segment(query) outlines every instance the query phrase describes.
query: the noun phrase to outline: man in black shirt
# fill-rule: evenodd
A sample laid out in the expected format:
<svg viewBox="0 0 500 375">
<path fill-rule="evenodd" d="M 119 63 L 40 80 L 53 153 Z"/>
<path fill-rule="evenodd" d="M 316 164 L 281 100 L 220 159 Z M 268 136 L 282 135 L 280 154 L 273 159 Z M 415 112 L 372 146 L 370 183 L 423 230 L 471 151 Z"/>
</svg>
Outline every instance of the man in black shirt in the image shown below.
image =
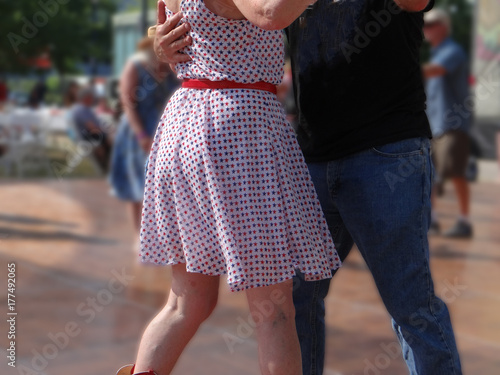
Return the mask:
<svg viewBox="0 0 500 375">
<path fill-rule="evenodd" d="M 429 267 L 429 249 L 427 238 L 430 216 L 430 196 L 432 173 L 429 145 L 431 134 L 425 111 L 425 97 L 418 54 L 422 41 L 423 10 L 433 6 L 424 0 L 317 0 L 287 30 L 291 53 L 298 118 L 296 132 L 339 254 L 344 260 L 355 242 L 372 273 L 383 301 L 393 320 L 393 327 L 401 345 L 403 355 L 411 374 L 461 374 L 461 367 L 448 311 L 445 305 L 435 294 Z M 323 374 L 325 340 L 324 301 L 329 289 L 329 280 L 306 282 L 299 276 L 294 296 L 297 329 L 301 346 L 304 375 Z M 190 42 L 188 38 L 179 39 L 187 30 L 170 25 L 157 36 L 157 46 L 170 62 L 180 62 L 184 57 L 176 52 Z M 365 368 L 364 373 L 380 373 L 381 369 Z"/>
<path fill-rule="evenodd" d="M 419 59 L 419 52 L 422 41 L 422 13 L 406 13 L 391 0 L 320 0 L 305 11 L 300 18 L 287 29 L 292 65 L 295 91 L 299 118 L 297 132 L 307 162 L 320 162 L 334 160 L 381 145 L 415 137 L 432 137 L 425 112 L 425 97 Z"/>
<path fill-rule="evenodd" d="M 430 216 L 430 199 L 432 167 L 429 148 L 430 128 L 425 112 L 425 96 L 419 58 L 422 40 L 423 12 L 404 12 L 393 0 L 319 0 L 287 29 L 291 53 L 298 118 L 296 131 L 339 254 L 343 260 L 356 243 L 372 274 L 383 301 L 393 320 L 393 327 L 401 345 L 403 355 L 411 374 L 461 374 L 461 366 L 447 308 L 435 294 L 429 267 L 429 249 L 427 239 Z M 302 281 L 295 291 L 296 323 L 302 350 L 304 374 L 321 374 L 324 361 L 324 302 L 329 286 L 329 281 L 308 282 Z M 381 370 L 366 366 L 363 373 L 376 373 Z"/>
</svg>

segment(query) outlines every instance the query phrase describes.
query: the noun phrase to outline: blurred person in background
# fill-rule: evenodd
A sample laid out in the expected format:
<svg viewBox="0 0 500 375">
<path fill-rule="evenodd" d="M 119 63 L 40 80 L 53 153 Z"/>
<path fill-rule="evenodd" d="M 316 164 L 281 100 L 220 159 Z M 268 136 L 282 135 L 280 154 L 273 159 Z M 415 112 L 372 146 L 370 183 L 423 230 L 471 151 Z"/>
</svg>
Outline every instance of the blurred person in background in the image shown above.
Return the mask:
<svg viewBox="0 0 500 375">
<path fill-rule="evenodd" d="M 8 92 L 8 88 L 6 83 L 2 76 L 1 78 L 0 76 L 0 111 L 1 113 L 4 109 L 8 100 L 9 95 Z M 8 137 L 7 132 L 5 128 L 5 124 L 1 123 L 0 124 L 0 157 L 4 155 L 7 150 L 7 145 L 2 141 Z"/>
<path fill-rule="evenodd" d="M 0 111 L 3 110 L 4 107 L 8 99 L 8 88 L 6 83 L 2 76 L 1 78 L 0 76 Z"/>
<path fill-rule="evenodd" d="M 37 109 L 44 104 L 45 96 L 48 90 L 47 86 L 41 78 L 34 86 L 31 91 L 28 99 L 28 103 L 29 107 L 33 109 Z"/>
<path fill-rule="evenodd" d="M 110 106 L 108 98 L 105 96 L 101 96 L 97 98 L 97 103 L 95 108 L 95 112 L 99 115 L 109 115 L 114 116 L 115 112 L 111 106 Z"/>
<path fill-rule="evenodd" d="M 122 73 L 119 85 L 120 99 L 124 114 L 118 127 L 114 141 L 109 178 L 113 193 L 119 199 L 131 202 L 133 218 L 135 227 L 139 233 L 145 181 L 144 177 L 146 160 L 152 145 L 154 134 L 167 101 L 179 84 L 177 80 L 167 64 L 159 62 L 153 50 L 153 40 L 147 37 L 138 42 L 137 53 L 130 58 Z"/>
<path fill-rule="evenodd" d="M 71 80 L 66 86 L 63 92 L 62 105 L 65 110 L 66 110 L 65 115 L 68 124 L 73 124 L 68 127 L 67 132 L 69 137 L 73 142 L 77 142 L 80 137 L 76 133 L 76 125 L 74 125 L 74 121 L 72 109 L 78 101 L 78 97 L 80 89 L 78 82 Z"/>
<path fill-rule="evenodd" d="M 30 109 L 35 110 L 39 109 L 42 102 L 41 102 L 37 92 L 34 88 L 33 90 L 30 91 L 27 104 Z"/>
<path fill-rule="evenodd" d="M 108 171 L 111 148 L 108 136 L 102 128 L 100 121 L 93 109 L 95 100 L 94 91 L 89 87 L 82 87 L 78 94 L 78 101 L 71 109 L 71 116 L 76 128 L 77 135 L 77 139 L 85 141 L 92 147 L 92 153 L 103 173 Z"/>
<path fill-rule="evenodd" d="M 469 86 L 469 73 L 468 60 L 463 48 L 451 38 L 451 20 L 449 15 L 445 10 L 437 8 L 427 13 L 424 18 L 424 32 L 425 38 L 431 46 L 431 57 L 429 62 L 423 66 L 423 73 L 426 80 L 427 106 L 427 111 L 434 139 L 432 143 L 433 159 L 436 170 L 436 179 L 433 191 L 433 207 L 435 208 L 436 196 L 441 194 L 446 180 L 451 179 L 454 185 L 458 202 L 460 214 L 454 226 L 444 233 L 445 237 L 464 238 L 470 238 L 474 234 L 469 218 L 470 193 L 466 173 L 470 151 L 470 143 L 469 132 L 472 120 Z M 440 234 L 440 226 L 433 211 L 429 234 Z"/>
<path fill-rule="evenodd" d="M 70 81 L 64 93 L 63 100 L 63 106 L 66 108 L 70 108 L 74 105 L 75 105 L 78 99 L 78 94 L 80 89 L 79 84 L 75 81 Z"/>
</svg>

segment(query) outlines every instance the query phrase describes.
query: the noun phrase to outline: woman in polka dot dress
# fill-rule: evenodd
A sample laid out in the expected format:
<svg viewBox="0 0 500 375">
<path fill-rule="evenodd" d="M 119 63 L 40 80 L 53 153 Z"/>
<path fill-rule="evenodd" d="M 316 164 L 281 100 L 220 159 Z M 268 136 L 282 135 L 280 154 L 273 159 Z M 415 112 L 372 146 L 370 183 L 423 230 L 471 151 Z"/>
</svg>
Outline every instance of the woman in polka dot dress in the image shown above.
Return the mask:
<svg viewBox="0 0 500 375">
<path fill-rule="evenodd" d="M 170 100 L 158 128 L 148 162 L 141 233 L 141 261 L 162 265 L 172 265 L 172 287 L 167 304 L 148 326 L 141 341 L 136 365 L 123 367 L 118 374 L 170 374 L 185 346 L 216 305 L 220 275 L 227 275 L 227 281 L 232 291 L 246 291 L 251 315 L 259 318 L 256 330 L 259 347 L 260 368 L 263 374 L 301 375 L 300 349 L 295 329 L 292 295 L 292 278 L 298 268 L 310 280 L 327 279 L 340 263 L 305 163 L 291 127 L 286 121 L 275 91 L 283 76 L 283 44 L 281 31 L 265 29 L 282 28 L 293 21 L 311 1 L 297 0 L 165 0 L 167 9 L 160 4 L 159 11 L 166 11 L 167 18 L 189 24 L 192 44 L 183 51 L 191 60 L 177 65 L 176 70 L 184 85 Z M 269 12 L 264 3 L 271 3 L 275 12 Z M 279 20 L 272 19 L 271 14 L 279 14 Z"/>
</svg>

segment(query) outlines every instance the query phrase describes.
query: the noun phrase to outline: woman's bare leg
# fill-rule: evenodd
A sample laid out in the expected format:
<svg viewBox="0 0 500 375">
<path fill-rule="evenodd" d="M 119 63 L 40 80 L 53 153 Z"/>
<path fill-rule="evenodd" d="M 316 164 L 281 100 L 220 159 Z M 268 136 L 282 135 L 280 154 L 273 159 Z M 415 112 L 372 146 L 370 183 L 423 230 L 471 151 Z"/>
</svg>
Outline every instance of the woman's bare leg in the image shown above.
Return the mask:
<svg viewBox="0 0 500 375">
<path fill-rule="evenodd" d="M 292 280 L 266 287 L 254 288 L 247 291 L 247 296 L 251 315 L 256 325 L 256 331 L 259 349 L 259 358 L 261 373 L 263 375 L 302 375 L 301 353 L 295 325 L 295 312 L 292 295 Z"/>
<path fill-rule="evenodd" d="M 219 278 L 205 275 L 187 272 L 183 263 L 172 267 L 172 285 L 170 294 L 166 305 L 162 310 L 151 322 L 144 332 L 139 348 L 135 372 L 154 370 L 158 375 L 166 375 L 170 374 L 185 347 L 194 335 L 203 321 L 210 316 L 217 303 L 219 284 Z"/>
</svg>

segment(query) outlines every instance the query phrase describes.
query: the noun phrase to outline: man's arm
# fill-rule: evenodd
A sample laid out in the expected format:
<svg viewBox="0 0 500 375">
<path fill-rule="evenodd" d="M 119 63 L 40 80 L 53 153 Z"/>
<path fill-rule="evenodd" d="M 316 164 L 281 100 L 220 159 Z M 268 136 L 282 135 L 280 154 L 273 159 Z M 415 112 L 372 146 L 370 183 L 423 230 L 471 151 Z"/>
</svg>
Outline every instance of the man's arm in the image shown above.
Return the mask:
<svg viewBox="0 0 500 375">
<path fill-rule="evenodd" d="M 447 70 L 443 66 L 433 63 L 429 63 L 422 66 L 422 70 L 423 76 L 426 80 L 427 79 L 435 77 L 444 76 L 447 72 Z"/>
<path fill-rule="evenodd" d="M 190 25 L 186 23 L 177 27 L 175 26 L 179 23 L 183 16 L 181 12 L 176 13 L 176 14 L 168 19 L 166 18 L 165 5 L 163 1 L 159 0 L 158 3 L 157 25 L 154 38 L 154 50 L 160 61 L 171 64 L 186 62 L 191 60 L 189 56 L 179 52 L 183 48 L 191 44 L 192 42 L 191 37 L 187 33 L 190 29 Z"/>
<path fill-rule="evenodd" d="M 425 79 L 429 78 L 442 76 L 446 74 L 452 73 L 465 62 L 467 58 L 464 52 L 458 47 L 452 44 L 439 49 L 438 53 L 435 54 L 428 63 L 423 66 L 423 74 Z"/>
</svg>

